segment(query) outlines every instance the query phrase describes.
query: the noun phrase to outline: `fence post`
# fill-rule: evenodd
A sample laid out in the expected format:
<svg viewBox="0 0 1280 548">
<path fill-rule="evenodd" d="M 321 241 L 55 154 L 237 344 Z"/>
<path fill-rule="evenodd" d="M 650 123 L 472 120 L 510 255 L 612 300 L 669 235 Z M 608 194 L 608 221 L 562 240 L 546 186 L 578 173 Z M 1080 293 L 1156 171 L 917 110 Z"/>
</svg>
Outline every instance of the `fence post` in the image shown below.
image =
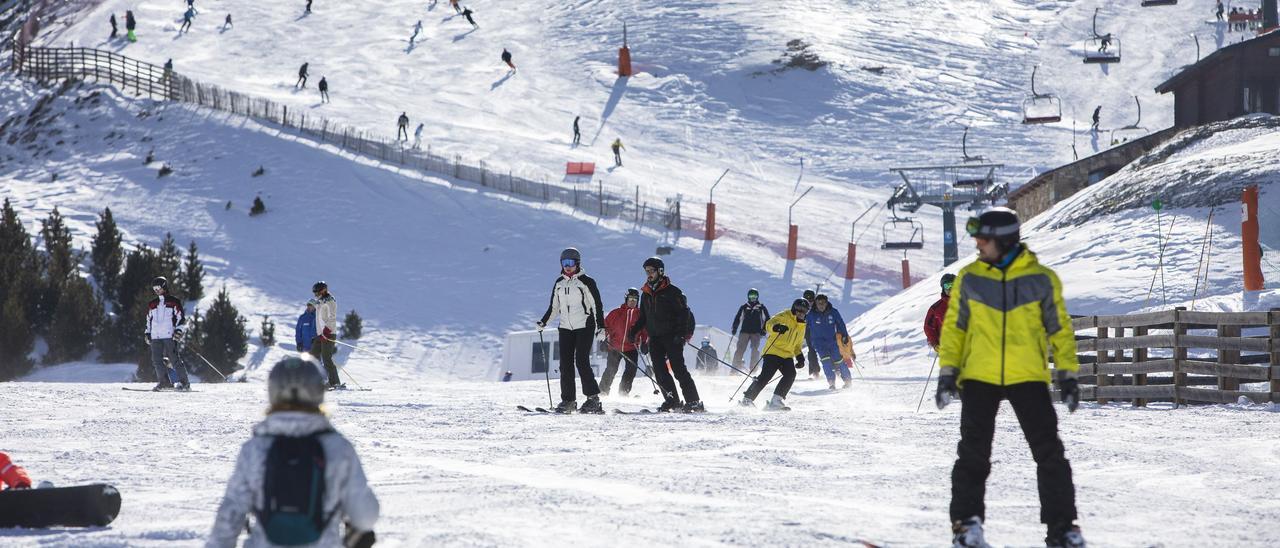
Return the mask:
<svg viewBox="0 0 1280 548">
<path fill-rule="evenodd" d="M 1095 350 L 1096 358 L 1096 381 L 1095 400 L 1100 405 L 1108 403 L 1109 399 L 1101 396 L 1103 387 L 1110 385 L 1110 376 L 1103 373 L 1103 366 L 1110 361 L 1110 353 L 1102 349 L 1103 341 L 1109 338 L 1109 330 L 1105 327 L 1096 327 L 1097 338 L 1096 342 L 1097 346 Z"/>
<path fill-rule="evenodd" d="M 1269 312 L 1269 322 L 1270 332 L 1269 336 L 1270 356 L 1270 368 L 1269 372 L 1270 384 L 1270 400 L 1274 403 L 1280 403 L 1280 308 L 1272 308 Z"/>
<path fill-rule="evenodd" d="M 1148 361 L 1149 349 L 1145 347 L 1133 348 L 1133 363 L 1135 366 L 1144 362 Z M 1133 376 L 1133 386 L 1147 386 L 1147 375 L 1136 373 Z M 1148 335 L 1148 327 L 1134 327 L 1134 338 Z M 1136 407 L 1145 407 L 1147 403 L 1147 399 L 1143 398 L 1133 398 L 1133 405 Z"/>
<path fill-rule="evenodd" d="M 1187 328 L 1183 320 L 1183 313 L 1187 307 L 1176 307 L 1174 313 L 1174 408 L 1178 407 L 1186 402 L 1182 397 L 1183 390 L 1186 386 L 1186 374 L 1183 370 L 1188 353 L 1186 348 L 1183 344 L 1183 338 L 1187 333 Z"/>
<path fill-rule="evenodd" d="M 603 190 L 603 180 L 598 180 L 599 212 L 599 216 L 603 218 L 606 212 L 604 195 Z"/>
<path fill-rule="evenodd" d="M 1125 379 L 1126 375 L 1122 374 L 1113 375 L 1109 380 L 1109 384 L 1114 386 L 1117 385 L 1126 385 Z M 1126 362 L 1125 350 L 1122 346 L 1114 351 L 1113 362 Z M 1113 338 L 1124 339 L 1125 327 L 1114 327 L 1113 332 Z"/>
<path fill-rule="evenodd" d="M 1231 365 L 1238 364 L 1240 360 L 1240 351 L 1219 349 L 1217 361 L 1219 365 Z M 1239 379 L 1224 375 L 1222 370 L 1218 370 L 1217 382 L 1218 390 L 1239 390 Z M 1241 333 L 1241 326 L 1237 325 L 1229 325 L 1219 324 L 1217 329 L 1219 339 L 1230 337 L 1240 337 Z"/>
</svg>

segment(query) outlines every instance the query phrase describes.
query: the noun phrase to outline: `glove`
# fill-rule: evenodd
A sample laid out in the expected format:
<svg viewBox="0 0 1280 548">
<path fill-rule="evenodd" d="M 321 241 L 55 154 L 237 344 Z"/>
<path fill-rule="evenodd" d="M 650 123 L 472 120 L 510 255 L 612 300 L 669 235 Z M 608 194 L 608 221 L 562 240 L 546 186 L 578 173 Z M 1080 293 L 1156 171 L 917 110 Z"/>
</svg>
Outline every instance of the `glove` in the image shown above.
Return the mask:
<svg viewBox="0 0 1280 548">
<path fill-rule="evenodd" d="M 803 369 L 805 366 L 805 358 L 803 353 L 801 353 L 796 355 L 796 369 Z M 786 326 L 779 326 L 782 327 Z"/>
<path fill-rule="evenodd" d="M 959 389 L 957 383 L 958 370 L 953 367 L 942 367 L 937 384 L 937 391 L 935 397 L 935 402 L 939 410 L 943 409 L 954 399 L 959 398 Z"/>
<path fill-rule="evenodd" d="M 602 327 L 595 330 L 595 339 L 606 340 L 606 330 Z"/>
<path fill-rule="evenodd" d="M 344 523 L 343 547 L 348 548 L 371 548 L 376 543 L 376 534 L 372 531 L 362 531 L 355 528 L 348 523 Z"/>
<path fill-rule="evenodd" d="M 297 344 L 296 347 L 296 351 L 299 352 L 303 352 L 303 348 L 301 344 Z"/>
<path fill-rule="evenodd" d="M 1074 413 L 1078 407 L 1080 399 L 1080 392 L 1077 378 L 1073 371 L 1057 371 L 1057 385 L 1060 392 L 1062 402 L 1065 403 L 1070 413 Z"/>
<path fill-rule="evenodd" d="M 325 339 L 329 341 L 336 340 L 332 333 L 331 328 L 325 327 L 322 334 Z"/>
<path fill-rule="evenodd" d="M 537 329 L 539 332 L 543 331 L 545 327 L 545 323 L 541 321 L 537 321 L 536 324 Z"/>
<path fill-rule="evenodd" d="M 647 341 L 640 343 L 639 348 L 641 353 L 646 354 L 650 353 L 649 352 L 649 346 Z"/>
<path fill-rule="evenodd" d="M 776 324 L 772 329 L 773 332 L 780 334 L 784 334 L 790 329 L 786 325 L 780 324 Z"/>
<path fill-rule="evenodd" d="M 149 334 L 144 334 L 144 344 L 149 347 L 151 344 L 151 338 Z"/>
<path fill-rule="evenodd" d="M 181 341 L 183 337 L 183 332 L 180 330 L 175 330 L 173 337 L 174 342 L 181 342 Z"/>
</svg>

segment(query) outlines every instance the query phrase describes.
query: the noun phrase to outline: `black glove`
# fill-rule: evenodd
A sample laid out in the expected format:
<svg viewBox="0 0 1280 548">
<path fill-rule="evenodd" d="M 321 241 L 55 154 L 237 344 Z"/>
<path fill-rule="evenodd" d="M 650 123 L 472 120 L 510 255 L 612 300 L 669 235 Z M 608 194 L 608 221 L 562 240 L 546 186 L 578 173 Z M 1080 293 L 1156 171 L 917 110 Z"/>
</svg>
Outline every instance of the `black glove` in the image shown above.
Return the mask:
<svg viewBox="0 0 1280 548">
<path fill-rule="evenodd" d="M 801 353 L 796 355 L 795 362 L 796 360 L 796 369 L 803 369 L 805 366 L 805 358 L 803 353 Z M 786 326 L 780 326 L 785 327 Z"/>
<path fill-rule="evenodd" d="M 151 344 L 151 338 L 149 334 L 144 334 L 144 344 L 149 347 Z"/>
<path fill-rule="evenodd" d="M 299 352 L 303 352 L 303 348 L 301 344 L 297 344 L 296 347 L 296 351 Z"/>
<path fill-rule="evenodd" d="M 180 330 L 175 330 L 175 331 L 172 338 L 175 342 L 179 342 L 182 340 L 183 336 L 183 332 Z"/>
<path fill-rule="evenodd" d="M 944 367 L 941 372 L 938 380 L 935 401 L 938 409 L 943 409 L 954 399 L 959 398 L 959 389 L 957 383 L 957 373 L 954 367 Z"/>
<path fill-rule="evenodd" d="M 1065 371 L 1058 373 L 1057 385 L 1061 396 L 1061 401 L 1065 403 L 1070 413 L 1074 413 L 1078 407 L 1080 399 L 1080 393 L 1078 381 L 1074 376 Z"/>
<path fill-rule="evenodd" d="M 544 327 L 545 329 L 545 324 L 541 321 L 537 321 L 539 322 L 536 322 L 536 327 L 539 332 L 543 331 Z"/>
<path fill-rule="evenodd" d="M 786 325 L 780 324 L 775 324 L 772 329 L 773 332 L 780 334 L 784 334 L 790 329 Z"/>
<path fill-rule="evenodd" d="M 354 528 L 348 523 L 346 523 L 343 544 L 347 548 L 370 548 L 375 544 L 376 538 L 374 531 L 361 531 Z"/>
</svg>

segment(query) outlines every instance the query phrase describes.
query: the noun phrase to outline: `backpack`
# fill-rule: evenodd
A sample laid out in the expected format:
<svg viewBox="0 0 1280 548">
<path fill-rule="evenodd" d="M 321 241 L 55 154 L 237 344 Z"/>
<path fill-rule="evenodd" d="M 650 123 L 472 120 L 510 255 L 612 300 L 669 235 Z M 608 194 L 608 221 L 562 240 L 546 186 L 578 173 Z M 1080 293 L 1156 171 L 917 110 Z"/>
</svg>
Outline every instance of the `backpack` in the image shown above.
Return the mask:
<svg viewBox="0 0 1280 548">
<path fill-rule="evenodd" d="M 319 437 L 333 431 L 328 429 L 301 437 L 275 436 L 267 455 L 263 488 L 262 508 L 253 511 L 269 542 L 278 545 L 291 546 L 315 543 L 320 539 L 332 516 L 324 514 L 326 458 Z"/>
</svg>

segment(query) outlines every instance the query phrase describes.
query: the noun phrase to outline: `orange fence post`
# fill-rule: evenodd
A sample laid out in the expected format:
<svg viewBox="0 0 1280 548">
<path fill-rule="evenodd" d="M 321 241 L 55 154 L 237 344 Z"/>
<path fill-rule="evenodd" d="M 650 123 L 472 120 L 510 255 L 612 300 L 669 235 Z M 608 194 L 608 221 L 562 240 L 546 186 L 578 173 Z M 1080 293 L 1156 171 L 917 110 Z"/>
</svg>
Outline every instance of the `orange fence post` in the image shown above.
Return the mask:
<svg viewBox="0 0 1280 548">
<path fill-rule="evenodd" d="M 793 224 L 789 226 L 789 230 L 787 250 L 787 260 L 792 261 L 797 259 L 798 226 Z"/>
<path fill-rule="evenodd" d="M 1259 291 L 1264 289 L 1264 280 L 1261 268 L 1261 249 L 1259 241 L 1258 204 L 1258 187 L 1254 185 L 1244 189 L 1242 195 L 1242 247 L 1244 290 Z"/>
<path fill-rule="evenodd" d="M 706 217 L 705 240 L 710 241 L 716 239 L 715 224 L 715 204 L 712 202 L 708 202 L 707 205 Z"/>
<path fill-rule="evenodd" d="M 856 244 L 851 241 L 848 245 L 848 255 L 846 267 L 845 279 L 853 280 L 855 276 L 856 252 Z"/>
<path fill-rule="evenodd" d="M 630 77 L 633 73 L 631 63 L 631 58 L 629 48 L 627 42 L 627 32 L 625 22 L 624 24 L 624 45 L 619 49 L 618 66 L 618 75 L 624 77 Z"/>
<path fill-rule="evenodd" d="M 911 281 L 909 261 L 907 258 L 903 258 L 901 263 L 902 267 L 902 285 L 903 289 L 907 288 L 911 285 Z"/>
</svg>

